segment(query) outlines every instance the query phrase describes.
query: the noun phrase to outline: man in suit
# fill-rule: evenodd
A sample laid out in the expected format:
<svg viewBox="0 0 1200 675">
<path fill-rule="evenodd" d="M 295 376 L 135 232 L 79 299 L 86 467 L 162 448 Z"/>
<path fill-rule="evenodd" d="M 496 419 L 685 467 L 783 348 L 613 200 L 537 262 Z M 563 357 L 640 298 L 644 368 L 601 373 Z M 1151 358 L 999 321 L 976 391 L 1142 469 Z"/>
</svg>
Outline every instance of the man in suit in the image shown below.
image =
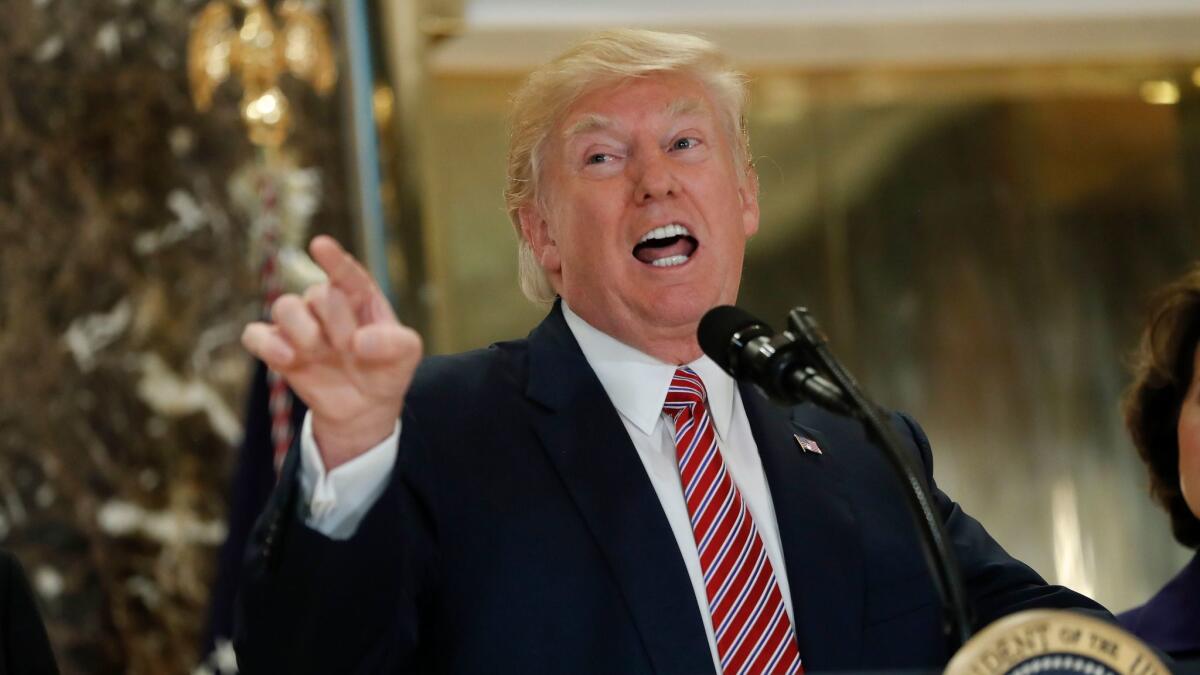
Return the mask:
<svg viewBox="0 0 1200 675">
<path fill-rule="evenodd" d="M 275 304 L 272 324 L 251 324 L 242 338 L 247 348 L 286 376 L 311 410 L 251 546 L 249 577 L 240 602 L 238 653 L 245 672 L 492 672 L 637 673 L 774 672 L 939 666 L 947 660 L 938 601 L 897 481 L 857 424 L 808 406 L 777 409 L 752 388 L 740 387 L 700 352 L 696 326 L 708 308 L 736 301 L 746 240 L 758 229 L 757 181 L 743 134 L 743 82 L 709 42 L 691 36 L 615 30 L 582 43 L 530 77 L 515 99 L 507 200 L 521 243 L 522 289 L 533 299 L 553 301 L 549 315 L 528 337 L 471 353 L 420 360 L 420 339 L 398 322 L 362 267 L 327 237 L 314 240 L 311 253 L 331 278 L 302 297 L 285 296 Z M 1027 607 L 1073 607 L 1106 614 L 1090 600 L 1045 582 L 1006 552 L 940 491 L 937 504 L 952 538 L 979 624 Z M 914 421 L 895 415 L 893 422 L 933 482 L 929 445 Z"/>
</svg>

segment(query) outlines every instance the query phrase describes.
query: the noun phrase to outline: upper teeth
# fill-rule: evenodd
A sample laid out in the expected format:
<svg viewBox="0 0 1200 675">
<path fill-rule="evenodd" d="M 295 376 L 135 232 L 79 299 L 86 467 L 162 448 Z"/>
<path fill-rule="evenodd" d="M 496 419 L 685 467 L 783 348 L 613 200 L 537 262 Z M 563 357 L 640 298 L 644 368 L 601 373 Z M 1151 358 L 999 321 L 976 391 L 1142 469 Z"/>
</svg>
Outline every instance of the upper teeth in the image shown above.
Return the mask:
<svg viewBox="0 0 1200 675">
<path fill-rule="evenodd" d="M 655 228 L 644 235 L 638 243 L 643 243 L 647 241 L 658 239 L 663 239 L 678 236 L 690 236 L 690 231 L 682 225 L 676 223 L 672 223 L 667 225 Z"/>
</svg>

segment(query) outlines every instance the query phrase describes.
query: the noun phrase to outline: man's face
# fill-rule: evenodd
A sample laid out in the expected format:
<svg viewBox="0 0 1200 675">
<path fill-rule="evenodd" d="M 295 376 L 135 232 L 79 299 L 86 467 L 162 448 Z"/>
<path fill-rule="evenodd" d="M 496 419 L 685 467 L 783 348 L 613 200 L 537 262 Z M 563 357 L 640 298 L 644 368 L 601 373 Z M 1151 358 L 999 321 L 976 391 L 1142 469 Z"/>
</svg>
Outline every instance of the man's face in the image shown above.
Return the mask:
<svg viewBox="0 0 1200 675">
<path fill-rule="evenodd" d="M 745 242 L 758 228 L 757 183 L 750 168 L 740 177 L 729 137 L 704 86 L 689 76 L 664 75 L 626 81 L 592 91 L 575 102 L 560 119 L 547 145 L 541 177 L 542 205 L 528 205 L 521 211 L 522 229 L 560 295 L 583 319 L 620 340 L 666 360 L 661 345 L 687 338 L 694 344 L 696 323 L 710 307 L 735 302 L 743 263 Z"/>
<path fill-rule="evenodd" d="M 1193 514 L 1200 519 L 1200 345 L 1194 355 L 1193 373 L 1188 392 L 1182 403 L 1179 416 L 1177 432 L 1179 455 L 1179 473 L 1183 495 Z"/>
</svg>

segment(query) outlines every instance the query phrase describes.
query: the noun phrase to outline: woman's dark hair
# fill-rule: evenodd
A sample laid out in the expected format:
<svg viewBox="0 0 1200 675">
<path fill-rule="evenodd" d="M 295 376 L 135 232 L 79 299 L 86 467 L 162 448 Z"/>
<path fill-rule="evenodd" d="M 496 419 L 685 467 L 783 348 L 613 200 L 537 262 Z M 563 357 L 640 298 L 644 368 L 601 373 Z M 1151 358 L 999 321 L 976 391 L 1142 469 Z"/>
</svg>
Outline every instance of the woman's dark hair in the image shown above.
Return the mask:
<svg viewBox="0 0 1200 675">
<path fill-rule="evenodd" d="M 1182 494 L 1179 475 L 1178 418 L 1192 379 L 1195 353 L 1200 339 L 1200 265 L 1158 291 L 1133 361 L 1134 379 L 1126 393 L 1123 405 L 1126 425 L 1141 457 L 1149 469 L 1151 494 L 1169 513 L 1175 538 L 1187 548 L 1200 548 L 1200 520 L 1191 511 Z"/>
</svg>

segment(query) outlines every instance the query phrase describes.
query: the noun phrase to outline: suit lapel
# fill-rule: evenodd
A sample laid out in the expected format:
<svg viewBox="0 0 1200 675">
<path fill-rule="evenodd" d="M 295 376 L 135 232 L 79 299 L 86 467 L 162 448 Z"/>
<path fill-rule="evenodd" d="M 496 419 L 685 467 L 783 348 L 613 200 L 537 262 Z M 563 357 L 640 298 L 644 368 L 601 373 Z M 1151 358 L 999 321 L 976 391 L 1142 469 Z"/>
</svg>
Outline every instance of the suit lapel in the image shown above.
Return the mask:
<svg viewBox="0 0 1200 675">
<path fill-rule="evenodd" d="M 767 401 L 754 387 L 741 386 L 741 397 L 762 459 L 781 536 L 801 655 L 807 668 L 852 667 L 859 661 L 863 622 L 864 582 L 863 553 L 853 512 L 836 468 L 837 448 L 829 446 L 817 431 L 793 427 L 788 412 Z M 823 454 L 802 452 L 793 436 L 798 432 L 818 442 Z"/>
<path fill-rule="evenodd" d="M 711 654 L 691 584 L 677 544 L 657 496 L 618 415 L 564 321 L 558 304 L 546 319 L 529 337 L 529 379 L 526 394 L 542 408 L 534 418 L 534 426 L 549 458 L 559 474 L 608 563 L 656 672 L 711 672 Z"/>
</svg>

